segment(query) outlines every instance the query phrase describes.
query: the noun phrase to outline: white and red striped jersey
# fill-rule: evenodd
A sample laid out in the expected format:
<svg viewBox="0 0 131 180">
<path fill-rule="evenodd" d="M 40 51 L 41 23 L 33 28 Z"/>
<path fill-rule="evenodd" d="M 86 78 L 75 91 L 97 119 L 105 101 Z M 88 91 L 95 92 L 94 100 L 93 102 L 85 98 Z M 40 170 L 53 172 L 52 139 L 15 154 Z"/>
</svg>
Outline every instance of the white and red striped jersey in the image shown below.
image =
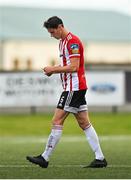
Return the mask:
<svg viewBox="0 0 131 180">
<path fill-rule="evenodd" d="M 61 66 L 62 66 L 70 65 L 70 58 L 75 57 L 75 58 L 79 58 L 80 62 L 79 64 L 79 68 L 77 72 L 69 73 L 62 73 L 60 74 L 62 82 L 62 84 L 64 91 L 76 91 L 80 90 L 87 89 L 85 74 L 84 65 L 83 44 L 82 46 L 82 44 L 78 37 L 69 32 L 65 39 L 64 40 L 60 40 L 59 46 L 60 54 Z"/>
</svg>

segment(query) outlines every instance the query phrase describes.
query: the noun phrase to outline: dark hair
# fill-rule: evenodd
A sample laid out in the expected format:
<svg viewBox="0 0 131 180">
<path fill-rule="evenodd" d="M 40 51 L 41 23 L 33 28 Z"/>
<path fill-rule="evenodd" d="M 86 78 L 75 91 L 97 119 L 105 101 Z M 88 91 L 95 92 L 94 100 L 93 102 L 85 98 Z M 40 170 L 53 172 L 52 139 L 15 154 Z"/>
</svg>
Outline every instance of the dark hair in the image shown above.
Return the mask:
<svg viewBox="0 0 131 180">
<path fill-rule="evenodd" d="M 49 28 L 55 28 L 53 29 L 58 28 L 58 25 L 62 24 L 61 25 L 63 26 L 62 18 L 61 20 L 60 18 L 56 16 L 53 16 L 51 17 L 46 21 L 45 21 L 43 26 L 48 29 Z"/>
</svg>

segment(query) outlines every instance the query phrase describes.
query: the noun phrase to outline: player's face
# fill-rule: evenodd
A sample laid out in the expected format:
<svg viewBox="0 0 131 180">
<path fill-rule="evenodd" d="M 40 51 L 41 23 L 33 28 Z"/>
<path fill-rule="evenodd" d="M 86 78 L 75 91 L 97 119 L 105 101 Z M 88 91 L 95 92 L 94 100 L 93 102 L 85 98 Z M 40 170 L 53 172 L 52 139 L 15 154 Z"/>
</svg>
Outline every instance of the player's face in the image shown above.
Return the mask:
<svg viewBox="0 0 131 180">
<path fill-rule="evenodd" d="M 61 26 L 58 26 L 58 28 L 49 28 L 48 31 L 50 33 L 51 37 L 53 37 L 57 39 L 61 39 L 62 33 Z"/>
</svg>

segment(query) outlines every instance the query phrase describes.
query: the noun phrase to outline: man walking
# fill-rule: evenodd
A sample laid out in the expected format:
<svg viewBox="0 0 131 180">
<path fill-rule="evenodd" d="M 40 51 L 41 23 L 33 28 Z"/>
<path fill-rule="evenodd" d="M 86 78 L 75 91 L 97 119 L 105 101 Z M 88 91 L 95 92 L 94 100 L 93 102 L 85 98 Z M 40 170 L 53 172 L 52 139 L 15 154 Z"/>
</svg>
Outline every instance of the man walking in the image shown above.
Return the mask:
<svg viewBox="0 0 131 180">
<path fill-rule="evenodd" d="M 44 22 L 44 26 L 50 34 L 52 38 L 53 37 L 60 40 L 59 47 L 60 54 L 60 58 L 61 62 L 59 66 L 48 66 L 43 68 L 44 73 L 48 76 L 51 76 L 52 74 L 59 73 L 60 75 L 63 88 L 63 91 L 58 102 L 52 122 L 52 130 L 50 134 L 44 151 L 41 155 L 32 157 L 33 156 L 27 156 L 27 160 L 44 168 L 47 168 L 49 163 L 49 159 L 52 153 L 60 139 L 62 134 L 63 125 L 65 120 L 69 113 L 73 113 L 79 125 L 83 130 L 90 145 L 92 150 L 95 154 L 95 158 L 90 164 L 84 167 L 95 168 L 101 168 L 107 166 L 107 162 L 102 152 L 99 142 L 98 137 L 93 127 L 90 122 L 88 114 L 87 104 L 86 101 L 85 96 L 87 89 L 85 74 L 84 65 L 84 53 L 83 46 L 79 38 L 70 32 L 65 28 L 62 20 L 58 16 L 53 16 Z"/>
</svg>

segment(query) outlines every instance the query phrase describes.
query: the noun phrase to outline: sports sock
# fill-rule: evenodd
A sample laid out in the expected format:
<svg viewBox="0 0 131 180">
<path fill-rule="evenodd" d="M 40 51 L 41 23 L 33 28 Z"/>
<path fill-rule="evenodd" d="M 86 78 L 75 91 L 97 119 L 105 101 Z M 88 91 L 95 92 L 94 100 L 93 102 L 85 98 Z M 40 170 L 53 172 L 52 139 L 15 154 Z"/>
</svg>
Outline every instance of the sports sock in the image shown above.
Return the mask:
<svg viewBox="0 0 131 180">
<path fill-rule="evenodd" d="M 95 154 L 95 158 L 101 160 L 105 159 L 104 158 L 104 156 L 101 149 L 98 137 L 95 130 L 92 125 L 89 125 L 84 131 L 87 139 L 91 147 L 91 148 Z"/>
<path fill-rule="evenodd" d="M 49 134 L 48 140 L 46 145 L 45 150 L 42 154 L 42 155 L 46 161 L 49 161 L 49 158 L 51 155 L 56 146 L 56 145 L 59 141 L 61 137 L 62 133 L 62 130 L 63 126 L 59 125 L 54 125 L 52 129 L 50 136 Z"/>
</svg>

